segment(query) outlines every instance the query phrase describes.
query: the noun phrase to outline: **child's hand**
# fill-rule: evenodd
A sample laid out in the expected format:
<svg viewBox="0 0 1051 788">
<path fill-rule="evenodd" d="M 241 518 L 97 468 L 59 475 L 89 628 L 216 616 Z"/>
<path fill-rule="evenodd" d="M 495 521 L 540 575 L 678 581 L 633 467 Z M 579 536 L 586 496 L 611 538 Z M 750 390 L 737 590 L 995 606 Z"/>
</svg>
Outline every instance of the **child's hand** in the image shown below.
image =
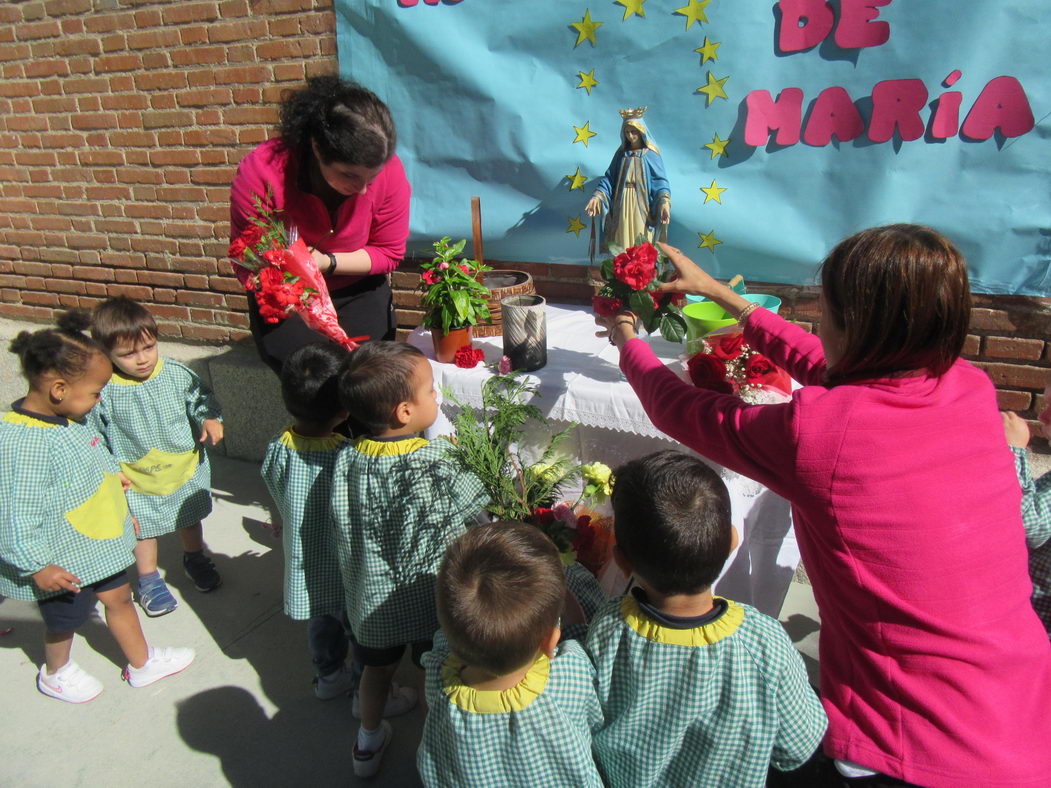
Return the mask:
<svg viewBox="0 0 1051 788">
<path fill-rule="evenodd" d="M 127 493 L 132 487 L 132 483 L 130 479 L 122 472 L 118 472 L 118 478 L 121 484 L 123 492 Z"/>
<path fill-rule="evenodd" d="M 34 582 L 43 591 L 59 591 L 64 590 L 79 594 L 81 580 L 77 577 L 60 566 L 54 565 L 49 565 L 32 575 Z"/>
<path fill-rule="evenodd" d="M 1028 424 L 1020 417 L 1016 413 L 1007 411 L 1001 413 L 1005 434 L 1007 441 L 1010 446 L 1025 449 L 1028 444 L 1031 436 Z"/>
<path fill-rule="evenodd" d="M 132 515 L 131 514 L 131 518 L 135 535 L 138 539 L 141 535 L 141 528 L 136 516 Z"/>
<path fill-rule="evenodd" d="M 204 419 L 202 426 L 202 431 L 198 442 L 204 443 L 209 438 L 213 447 L 223 439 L 224 432 L 223 423 L 217 419 Z"/>
</svg>

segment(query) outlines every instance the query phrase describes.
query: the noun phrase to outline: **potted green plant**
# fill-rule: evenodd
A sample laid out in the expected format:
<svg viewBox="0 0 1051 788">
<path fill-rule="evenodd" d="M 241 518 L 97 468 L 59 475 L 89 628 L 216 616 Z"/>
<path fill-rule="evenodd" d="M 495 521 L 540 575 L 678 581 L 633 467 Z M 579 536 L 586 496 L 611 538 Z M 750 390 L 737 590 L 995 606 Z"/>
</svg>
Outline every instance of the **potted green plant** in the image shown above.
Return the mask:
<svg viewBox="0 0 1051 788">
<path fill-rule="evenodd" d="M 422 273 L 419 288 L 424 292 L 421 301 L 426 311 L 423 325 L 431 330 L 437 361 L 447 363 L 452 361 L 457 350 L 471 343 L 470 328 L 491 318 L 488 303 L 489 291 L 481 282 L 481 277 L 490 267 L 471 259 L 457 259 L 465 247 L 466 238 L 454 244 L 448 236 L 434 242 L 435 257 L 432 261 L 421 265 Z"/>
</svg>

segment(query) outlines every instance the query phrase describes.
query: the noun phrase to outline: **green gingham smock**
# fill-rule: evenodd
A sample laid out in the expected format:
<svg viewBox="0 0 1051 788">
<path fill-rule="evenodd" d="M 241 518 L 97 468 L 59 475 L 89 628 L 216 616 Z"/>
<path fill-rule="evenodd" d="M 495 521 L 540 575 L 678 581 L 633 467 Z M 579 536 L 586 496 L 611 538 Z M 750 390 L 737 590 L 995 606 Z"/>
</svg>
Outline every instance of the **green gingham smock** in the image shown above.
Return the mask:
<svg viewBox="0 0 1051 788">
<path fill-rule="evenodd" d="M 489 500 L 476 476 L 463 472 L 445 456 L 448 443 L 442 439 L 432 442 L 418 437 L 387 441 L 361 437 L 340 452 L 333 475 L 333 511 L 337 549 L 346 596 L 345 609 L 356 641 L 367 648 L 382 649 L 430 639 L 438 628 L 434 596 L 435 575 L 448 544 L 465 531 L 466 522 L 473 522 Z"/>
<path fill-rule="evenodd" d="M 41 592 L 30 576 L 51 564 L 63 567 L 87 585 L 103 580 L 123 570 L 134 562 L 135 535 L 116 465 L 93 428 L 62 418 L 27 413 L 18 402 L 0 420 L 0 471 L 3 480 L 0 495 L 0 595 L 28 601 L 50 597 L 62 592 Z"/>
<path fill-rule="evenodd" d="M 594 755 L 606 783 L 615 786 L 696 786 L 701 787 L 764 786 L 770 766 L 787 771 L 803 765 L 819 746 L 827 726 L 826 714 L 808 681 L 803 661 L 779 623 L 749 606 L 727 601 L 725 611 L 712 622 L 688 630 L 663 626 L 647 616 L 631 595 L 611 600 L 591 623 L 586 646 L 596 666 L 598 692 L 606 723 L 594 736 Z"/>
<path fill-rule="evenodd" d="M 580 604 L 585 618 L 585 622 L 564 627 L 562 631 L 562 640 L 574 639 L 585 640 L 588 624 L 607 600 L 596 578 L 589 570 L 578 562 L 574 562 L 564 566 L 567 587 Z"/>
<path fill-rule="evenodd" d="M 560 644 L 552 661 L 542 654 L 521 683 L 506 691 L 479 691 L 462 684 L 458 675 L 464 664 L 450 654 L 443 633 L 436 634 L 434 649 L 423 656 L 428 712 L 416 761 L 423 784 L 429 788 L 597 788 L 603 785 L 591 753 L 591 731 L 603 722 L 594 684 L 594 668 L 580 644 L 574 640 Z"/>
<path fill-rule="evenodd" d="M 1015 456 L 1016 470 L 1022 489 L 1022 513 L 1029 553 L 1029 570 L 1033 586 L 1032 604 L 1051 637 L 1051 471 L 1034 481 L 1029 468 L 1026 450 L 1012 447 Z"/>
<path fill-rule="evenodd" d="M 211 512 L 210 466 L 207 454 L 199 440 L 203 421 L 210 418 L 220 419 L 220 407 L 213 394 L 193 371 L 181 363 L 167 359 L 159 359 L 153 373 L 142 382 L 115 374 L 102 392 L 101 401 L 91 413 L 91 418 L 105 439 L 110 450 L 134 485 L 128 493 L 129 507 L 140 523 L 140 539 L 157 537 L 198 523 Z"/>
<path fill-rule="evenodd" d="M 332 474 L 339 451 L 346 442 L 342 436 L 304 437 L 289 427 L 270 442 L 260 472 L 276 505 L 282 521 L 282 539 L 284 551 L 284 611 L 290 618 L 301 620 L 320 615 L 338 616 L 344 608 L 344 594 L 333 536 L 331 509 Z"/>
</svg>

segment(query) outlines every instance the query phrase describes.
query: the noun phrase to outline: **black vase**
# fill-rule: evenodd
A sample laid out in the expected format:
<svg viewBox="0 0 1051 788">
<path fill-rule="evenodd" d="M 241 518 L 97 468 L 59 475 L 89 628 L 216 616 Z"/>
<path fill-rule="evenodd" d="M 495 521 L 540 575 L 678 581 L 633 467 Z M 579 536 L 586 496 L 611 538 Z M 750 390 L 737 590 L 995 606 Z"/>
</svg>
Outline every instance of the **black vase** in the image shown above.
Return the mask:
<svg viewBox="0 0 1051 788">
<path fill-rule="evenodd" d="M 546 302 L 544 298 L 536 295 L 515 295 L 501 300 L 502 318 L 503 354 L 509 358 L 512 369 L 520 371 L 532 371 L 545 367 L 547 359 L 546 336 Z"/>
</svg>

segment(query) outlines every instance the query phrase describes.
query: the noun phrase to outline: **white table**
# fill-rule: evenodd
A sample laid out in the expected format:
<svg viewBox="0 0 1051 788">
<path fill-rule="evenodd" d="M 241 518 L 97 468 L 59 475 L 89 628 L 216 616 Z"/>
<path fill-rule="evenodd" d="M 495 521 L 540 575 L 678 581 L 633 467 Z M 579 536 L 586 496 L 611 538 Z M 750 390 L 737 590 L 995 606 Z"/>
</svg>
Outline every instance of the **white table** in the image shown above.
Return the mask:
<svg viewBox="0 0 1051 788">
<path fill-rule="evenodd" d="M 551 434 L 575 421 L 578 425 L 575 446 L 568 441 L 563 446 L 581 462 L 604 462 L 614 469 L 626 461 L 671 448 L 690 451 L 659 432 L 648 419 L 637 396 L 622 376 L 618 366 L 619 351 L 598 336 L 590 308 L 548 304 L 547 311 L 548 365 L 527 377 L 540 388 L 530 404 L 536 405 L 551 423 Z M 753 605 L 768 614 L 777 617 L 799 560 L 788 502 L 754 481 L 708 461 L 726 482 L 731 495 L 733 520 L 741 534 L 741 545 L 729 560 L 715 589 L 724 596 Z M 448 390 L 458 401 L 478 408 L 481 404 L 481 384 L 494 373 L 488 365 L 465 369 L 435 361 L 429 332 L 418 328 L 408 339 L 431 359 L 436 388 Z M 648 340 L 659 357 L 677 371 L 681 366 L 677 358 L 683 347 L 654 336 Z M 485 352 L 486 364 L 496 364 L 502 355 L 502 337 L 477 338 L 473 344 Z M 456 407 L 445 400 L 431 435 L 451 433 L 449 419 Z M 546 435 L 533 435 L 529 443 L 539 443 Z"/>
</svg>

